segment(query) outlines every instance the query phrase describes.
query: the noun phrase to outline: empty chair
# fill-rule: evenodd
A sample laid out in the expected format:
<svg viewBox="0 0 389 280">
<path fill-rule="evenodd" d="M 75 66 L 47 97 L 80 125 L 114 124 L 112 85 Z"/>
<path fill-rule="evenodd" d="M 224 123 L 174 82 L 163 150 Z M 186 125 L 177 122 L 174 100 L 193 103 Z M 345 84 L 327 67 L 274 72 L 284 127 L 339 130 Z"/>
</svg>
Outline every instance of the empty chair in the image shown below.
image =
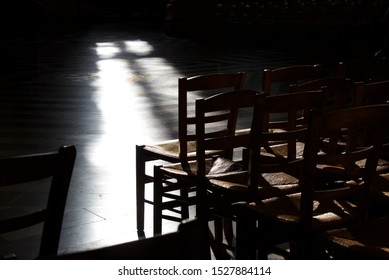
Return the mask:
<svg viewBox="0 0 389 280">
<path fill-rule="evenodd" d="M 200 75 L 191 77 L 183 77 L 178 79 L 178 138 L 161 143 L 150 144 L 146 145 L 136 145 L 136 186 L 137 208 L 137 228 L 139 232 L 143 232 L 144 228 L 144 215 L 145 203 L 154 203 L 145 198 L 145 185 L 153 181 L 153 176 L 146 173 L 146 163 L 151 161 L 160 160 L 171 162 L 177 162 L 186 161 L 195 157 L 195 150 L 194 117 L 190 114 L 194 109 L 188 111 L 188 105 L 193 104 L 187 101 L 189 93 L 198 94 L 206 94 L 203 92 L 208 92 L 208 94 L 213 94 L 218 91 L 230 90 L 235 89 L 235 90 L 243 88 L 245 79 L 245 73 L 217 73 L 215 74 Z M 184 213 L 184 219 L 188 215 Z"/>
<path fill-rule="evenodd" d="M 240 149 L 247 149 L 250 142 L 250 134 L 247 133 L 241 134 L 236 133 L 237 129 L 237 121 L 242 118 L 247 119 L 247 126 L 253 129 L 254 124 L 262 123 L 259 118 L 254 117 L 259 99 L 259 93 L 251 90 L 238 90 L 225 92 L 206 98 L 196 100 L 196 159 L 185 163 L 160 166 L 155 166 L 154 195 L 154 231 L 156 234 L 161 232 L 162 220 L 166 216 L 162 214 L 164 210 L 172 208 L 171 202 L 166 199 L 180 200 L 183 196 L 174 197 L 176 191 L 181 191 L 190 192 L 196 194 L 193 196 L 185 197 L 188 204 L 197 205 L 196 209 L 197 215 L 202 221 L 207 220 L 199 209 L 204 209 L 204 207 L 199 207 L 199 201 L 203 202 L 206 200 L 200 200 L 199 184 L 202 184 L 206 178 L 223 178 L 226 180 L 234 180 L 239 179 L 242 174 L 246 174 L 246 167 L 242 159 L 243 154 Z M 219 156 L 210 158 L 208 154 L 215 150 L 220 151 Z M 241 199 L 246 194 L 238 195 L 231 196 L 234 201 Z M 225 203 L 228 204 L 227 198 Z"/>
<path fill-rule="evenodd" d="M 280 119 L 272 124 L 275 126 L 268 130 L 263 123 L 259 130 L 251 131 L 252 145 L 247 157 L 248 174 L 235 181 L 222 178 L 209 178 L 207 189 L 215 205 L 221 204 L 220 201 L 224 201 L 228 194 L 236 199 L 240 197 L 240 200 L 248 202 L 283 195 L 295 193 L 300 191 L 300 187 L 299 183 L 300 177 L 299 172 L 302 168 L 303 160 L 302 153 L 307 136 L 307 120 L 300 122 L 301 118 L 305 115 L 303 111 L 317 110 L 321 110 L 325 99 L 325 92 L 320 90 L 316 91 L 304 92 L 286 94 L 282 94 L 266 97 L 261 108 L 259 115 L 259 119 L 264 120 L 267 115 L 275 115 Z M 234 234 L 231 228 L 225 227 L 226 238 L 231 243 L 234 238 Z M 235 214 L 230 210 L 225 217 L 235 221 Z M 221 216 L 224 211 L 219 211 Z M 274 129 L 276 126 L 281 129 Z M 216 212 L 213 208 L 212 212 Z"/>
<path fill-rule="evenodd" d="M 382 154 L 379 160 L 377 168 L 378 174 L 374 182 L 373 193 L 374 193 L 375 203 L 373 207 L 375 211 L 374 215 L 379 216 L 386 215 L 389 211 L 389 139 L 387 135 Z M 389 99 L 389 80 L 382 80 L 384 81 L 372 82 L 359 82 L 355 83 L 355 99 L 354 106 L 363 106 L 377 104 L 385 104 Z"/>
<path fill-rule="evenodd" d="M 206 176 L 202 190 L 209 195 L 200 200 L 210 201 L 208 207 L 202 208 L 213 214 L 224 218 L 224 232 L 225 238 L 229 244 L 234 244 L 234 234 L 231 222 L 235 220 L 234 215 L 229 206 L 233 201 L 254 201 L 259 198 L 266 198 L 294 193 L 300 191 L 298 171 L 303 162 L 302 151 L 307 135 L 307 125 L 299 121 L 304 111 L 321 110 L 325 99 L 325 93 L 320 90 L 316 91 L 269 96 L 262 101 L 256 111 L 256 116 L 252 126 L 251 133 L 251 144 L 248 148 L 244 162 L 250 159 L 246 164 L 248 172 L 237 174 L 236 178 Z M 272 124 L 283 129 L 267 130 L 263 121 L 268 114 L 282 118 Z M 258 157 L 249 156 L 257 148 L 261 150 Z M 211 138 L 211 143 L 216 142 L 215 138 Z M 203 140 L 206 148 L 208 140 Z M 212 145 L 206 149 L 212 149 Z M 223 138 L 218 141 L 224 142 Z M 231 248 L 234 254 L 234 247 Z"/>
<path fill-rule="evenodd" d="M 238 223 L 237 246 L 241 253 L 240 258 L 249 257 L 257 257 L 254 248 L 258 248 L 259 256 L 266 259 L 268 251 L 278 244 L 285 242 L 290 242 L 295 245 L 291 247 L 292 257 L 301 258 L 321 258 L 322 252 L 319 241 L 320 234 L 328 230 L 362 221 L 368 217 L 369 195 L 372 181 L 375 175 L 378 158 L 382 146 L 384 133 L 386 126 L 385 122 L 389 116 L 389 105 L 377 105 L 366 107 L 360 107 L 323 113 L 313 112 L 309 119 L 309 140 L 304 147 L 304 162 L 300 182 L 301 192 L 260 200 L 250 204 L 237 207 Z M 323 151 L 322 138 L 329 138 L 328 147 Z M 357 163 L 362 160 L 366 161 L 365 168 L 360 168 Z M 339 150 L 339 140 L 344 143 L 343 149 Z"/>
<path fill-rule="evenodd" d="M 276 68 L 273 69 L 267 68 L 263 70 L 262 79 L 262 92 L 266 95 L 270 95 L 288 93 L 289 91 L 289 86 L 292 84 L 297 84 L 316 79 L 320 78 L 322 74 L 321 72 L 322 68 L 320 64 L 313 65 L 307 64 L 303 64 L 301 65 L 294 65 Z M 265 117 L 265 123 L 270 122 L 269 116 Z"/>
<path fill-rule="evenodd" d="M 288 165 L 295 165 L 302 160 L 304 147 L 307 136 L 307 124 L 308 120 L 305 118 L 310 110 L 322 110 L 325 99 L 325 92 L 321 90 L 313 91 L 299 92 L 287 94 L 282 94 L 266 97 L 264 102 L 263 117 L 269 115 L 273 117 L 274 121 L 270 123 L 270 129 L 266 128 L 265 123 L 262 127 L 257 145 L 261 148 L 258 162 L 252 161 L 257 165 L 256 176 L 258 177 L 250 181 L 259 183 L 251 193 L 263 198 L 278 195 L 280 191 L 284 194 L 294 192 L 298 189 L 298 183 L 299 179 L 293 176 L 292 167 L 288 173 Z M 234 182 L 218 182 L 211 180 L 216 184 L 230 188 L 237 188 L 238 185 Z M 260 178 L 259 182 L 256 181 Z"/>
<path fill-rule="evenodd" d="M 389 99 L 389 80 L 384 80 L 386 81 L 372 82 L 368 83 L 360 82 L 355 83 L 355 87 L 354 106 L 364 106 L 378 104 L 385 104 Z M 378 163 L 377 169 L 379 173 L 389 173 L 389 139 L 386 137 L 386 142 L 380 159 Z"/>
<path fill-rule="evenodd" d="M 76 154 L 76 150 L 74 146 L 67 146 L 61 147 L 58 151 L 47 153 L 26 155 L 0 159 L 0 168 L 1 172 L 0 181 L 0 187 L 5 189 L 2 194 L 9 192 L 22 191 L 27 193 L 34 194 L 34 187 L 36 193 L 42 192 L 42 185 L 44 182 L 49 183 L 48 196 L 47 202 L 40 206 L 42 208 L 30 207 L 34 205 L 34 201 L 29 201 L 29 205 L 18 205 L 16 209 L 12 207 L 2 207 L 2 213 L 0 221 L 0 234 L 10 233 L 19 230 L 27 228 L 43 222 L 43 227 L 38 255 L 43 256 L 53 255 L 57 254 L 60 238 L 65 205 L 72 174 Z M 10 255 L 14 253 L 10 247 L 10 251 L 5 255 Z M 43 198 L 37 197 L 38 201 Z"/>
<path fill-rule="evenodd" d="M 71 253 L 67 253 L 60 255 L 55 255 L 47 257 L 47 259 L 72 260 L 196 260 L 207 259 L 208 256 L 203 256 L 201 250 L 202 246 L 208 246 L 208 239 L 201 239 L 199 234 L 200 230 L 199 221 L 195 219 L 183 221 L 179 226 L 177 231 L 161 235 L 133 241 L 96 249 Z"/>
<path fill-rule="evenodd" d="M 274 92 L 281 93 L 287 93 L 289 90 L 289 85 L 304 82 L 311 80 L 321 78 L 321 66 L 318 64 L 314 65 L 294 65 L 272 69 L 267 68 L 263 70 L 262 83 L 262 90 L 266 95 L 270 95 Z M 277 88 L 274 87 L 277 85 Z"/>
</svg>

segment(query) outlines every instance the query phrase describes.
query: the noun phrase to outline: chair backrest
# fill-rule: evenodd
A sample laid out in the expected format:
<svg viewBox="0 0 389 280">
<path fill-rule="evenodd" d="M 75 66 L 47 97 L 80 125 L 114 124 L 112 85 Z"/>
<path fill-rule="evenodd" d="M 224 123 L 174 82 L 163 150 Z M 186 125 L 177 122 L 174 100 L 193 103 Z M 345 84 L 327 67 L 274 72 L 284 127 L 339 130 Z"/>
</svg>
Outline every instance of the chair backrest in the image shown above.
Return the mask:
<svg viewBox="0 0 389 280">
<path fill-rule="evenodd" d="M 303 163 L 304 159 L 299 151 L 298 146 L 304 146 L 308 137 L 308 120 L 304 116 L 309 112 L 313 110 L 321 111 L 325 98 L 325 92 L 321 90 L 316 91 L 298 92 L 294 93 L 270 96 L 266 97 L 263 112 L 265 116 L 270 115 L 282 115 L 282 119 L 270 123 L 272 128 L 268 129 L 263 124 L 263 130 L 253 136 L 255 140 L 255 144 L 249 158 L 249 172 L 250 176 L 248 184 L 250 194 L 258 197 L 262 199 L 268 197 L 277 196 L 278 190 L 264 182 L 259 182 L 260 177 L 258 174 L 271 173 L 280 176 L 276 174 L 281 172 L 295 177 L 300 180 L 303 169 Z"/>
<path fill-rule="evenodd" d="M 235 90 L 214 95 L 210 97 L 196 100 L 196 138 L 197 148 L 196 155 L 198 167 L 197 174 L 198 178 L 205 178 L 206 172 L 206 163 L 207 151 L 219 150 L 224 151 L 222 156 L 232 159 L 235 148 L 248 148 L 251 143 L 251 133 L 238 133 L 236 124 L 238 116 L 242 116 L 245 109 L 250 114 L 248 127 L 253 131 L 260 130 L 263 123 L 259 109 L 264 96 L 253 90 Z"/>
<path fill-rule="evenodd" d="M 352 201 L 359 206 L 360 218 L 366 218 L 368 209 L 370 185 L 376 171 L 377 162 L 381 151 L 389 116 L 389 104 L 359 107 L 323 113 L 312 113 L 309 120 L 309 140 L 306 144 L 304 152 L 305 164 L 302 188 L 301 213 L 304 224 L 309 227 L 312 222 L 313 200 L 324 201 L 351 197 L 358 198 Z"/>
<path fill-rule="evenodd" d="M 215 203 L 220 203 L 220 199 L 214 200 L 209 199 L 208 192 L 210 184 L 207 169 L 207 153 L 214 151 L 220 151 L 218 155 L 232 160 L 237 149 L 242 148 L 245 150 L 252 151 L 250 145 L 254 142 L 252 138 L 254 134 L 250 133 L 239 133 L 236 128 L 237 117 L 244 116 L 247 110 L 250 115 L 248 127 L 250 127 L 250 132 L 262 130 L 263 120 L 260 113 L 263 105 L 264 95 L 252 90 L 237 90 L 220 93 L 209 97 L 196 100 L 196 142 L 197 146 L 196 155 L 197 164 L 196 185 L 196 215 L 199 219 L 201 223 L 201 234 L 202 238 L 208 238 L 209 234 L 208 230 L 209 208 Z M 209 248 L 203 248 L 203 253 L 209 252 Z M 223 180 L 231 181 L 231 179 L 224 176 Z M 247 168 L 247 165 L 243 164 L 243 169 Z M 239 151 L 243 155 L 243 151 Z"/>
<path fill-rule="evenodd" d="M 354 106 L 363 106 L 381 104 L 389 104 L 389 80 L 385 80 L 383 81 L 366 83 L 360 82 L 355 83 Z M 389 135 L 387 135 L 384 146 L 383 153 L 384 157 L 387 157 L 389 153 Z"/>
<path fill-rule="evenodd" d="M 49 259 L 76 260 L 198 260 L 205 259 L 208 257 L 203 255 L 201 249 L 203 245 L 202 243 L 207 243 L 208 240 L 201 239 L 199 234 L 200 228 L 198 219 L 182 221 L 178 228 L 178 231 L 138 240 L 133 241 L 96 249 L 60 255 L 55 255 L 49 256 Z"/>
<path fill-rule="evenodd" d="M 309 114 L 311 110 L 323 111 L 323 105 L 326 99 L 326 92 L 322 90 L 314 90 L 309 91 L 296 92 L 288 94 L 283 94 L 266 97 L 265 114 L 270 116 L 270 120 L 268 130 L 263 132 L 261 141 L 264 143 L 267 142 L 289 142 L 290 146 L 287 154 L 289 159 L 296 159 L 295 141 L 305 142 L 305 135 L 299 139 L 297 131 L 305 131 L 302 135 L 306 134 Z M 290 140 L 286 141 L 289 136 Z"/>
<path fill-rule="evenodd" d="M 267 95 L 271 95 L 273 90 L 272 88 L 275 83 L 282 83 L 286 86 L 284 90 L 277 89 L 277 92 L 288 92 L 288 88 L 290 84 L 293 84 L 303 82 L 310 80 L 317 79 L 321 77 L 321 65 L 317 64 L 315 65 L 295 65 L 283 67 L 272 69 L 264 69 L 263 74 L 262 87 L 262 91 Z"/>
<path fill-rule="evenodd" d="M 337 77 L 326 77 L 314 80 L 303 83 L 290 85 L 289 92 L 309 91 L 318 90 L 324 87 L 326 92 L 327 96 L 326 104 L 324 110 L 335 110 L 344 109 L 352 106 L 353 102 L 354 92 L 353 82 L 350 80 Z"/>
<path fill-rule="evenodd" d="M 210 96 L 216 93 L 231 90 L 236 90 L 243 89 L 246 75 L 244 72 L 238 72 L 236 73 L 219 73 L 199 75 L 190 77 L 180 77 L 178 81 L 178 107 L 179 127 L 180 157 L 184 162 L 187 158 L 188 154 L 188 143 L 196 141 L 195 128 L 194 106 L 192 108 L 192 113 L 188 107 L 195 102 L 197 98 L 205 95 Z M 188 96 L 190 92 L 199 94 L 193 99 L 193 103 L 188 100 Z"/>
<path fill-rule="evenodd" d="M 0 159 L 0 168 L 1 172 L 0 181 L 0 187 L 17 187 L 23 184 L 29 191 L 33 191 L 31 187 L 37 187 L 36 181 L 51 178 L 51 182 L 48 197 L 47 205 L 42 205 L 43 208 L 33 212 L 1 219 L 0 222 L 0 233 L 2 234 L 26 228 L 43 222 L 43 230 L 41 239 L 39 255 L 41 256 L 57 254 L 59 243 L 64 212 L 68 191 L 76 155 L 76 150 L 74 146 L 65 146 L 54 152 L 38 154 L 26 155 Z"/>
<path fill-rule="evenodd" d="M 385 104 L 389 99 L 389 79 L 384 81 L 374 82 L 369 83 L 359 82 L 355 83 L 355 87 L 354 106 L 362 106 L 378 104 Z"/>
</svg>

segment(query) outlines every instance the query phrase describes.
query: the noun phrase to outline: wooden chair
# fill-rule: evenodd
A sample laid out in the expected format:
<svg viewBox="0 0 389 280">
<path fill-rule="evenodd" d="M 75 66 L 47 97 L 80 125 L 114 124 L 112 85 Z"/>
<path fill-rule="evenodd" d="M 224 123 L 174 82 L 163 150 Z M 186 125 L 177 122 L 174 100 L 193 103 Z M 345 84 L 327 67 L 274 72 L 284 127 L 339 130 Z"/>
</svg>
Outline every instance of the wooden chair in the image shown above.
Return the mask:
<svg viewBox="0 0 389 280">
<path fill-rule="evenodd" d="M 229 209 L 230 204 L 237 201 L 254 201 L 259 197 L 266 198 L 293 193 L 299 191 L 299 179 L 296 175 L 296 170 L 302 163 L 302 149 L 307 133 L 307 127 L 301 119 L 305 112 L 313 109 L 321 110 L 325 99 L 325 91 L 314 91 L 280 95 L 267 96 L 257 113 L 259 121 L 263 122 L 266 116 L 276 115 L 279 119 L 281 114 L 287 114 L 276 121 L 272 122 L 272 128 L 267 130 L 264 123 L 254 123 L 259 129 L 251 130 L 252 148 L 260 147 L 260 156 L 253 158 L 247 163 L 248 173 L 239 174 L 233 181 L 229 178 L 217 178 L 207 177 L 207 190 L 211 206 L 205 207 L 214 215 L 224 218 L 224 237 L 229 245 L 234 243 L 234 234 L 231 221 L 235 220 L 234 214 Z"/>
<path fill-rule="evenodd" d="M 278 186 L 287 186 L 291 187 L 297 185 L 298 179 L 294 178 L 289 182 L 287 174 L 284 178 L 281 173 L 290 162 L 297 162 L 302 160 L 307 131 L 307 119 L 303 119 L 307 112 L 314 110 L 321 110 L 325 100 L 325 92 L 321 90 L 315 91 L 308 91 L 270 96 L 266 96 L 261 114 L 262 119 L 266 115 L 274 116 L 274 121 L 270 123 L 270 130 L 263 125 L 259 135 L 255 137 L 260 139 L 256 144 L 260 149 L 260 155 L 257 162 L 249 163 L 258 165 L 257 174 L 253 173 L 251 175 L 262 177 L 263 181 L 253 188 L 252 194 L 256 193 L 258 188 L 263 190 L 265 185 Z M 233 182 L 223 182 L 213 179 L 211 181 L 215 183 L 217 182 L 225 187 L 238 185 Z M 272 175 L 266 176 L 267 168 L 271 174 L 273 170 L 278 169 L 279 173 L 275 176 Z M 261 196 L 274 196 L 269 193 L 264 192 Z M 253 178 L 252 181 L 258 181 Z"/>
<path fill-rule="evenodd" d="M 198 260 L 207 259 L 208 256 L 202 255 L 201 249 L 204 245 L 209 246 L 206 240 L 199 238 L 200 226 L 197 219 L 183 221 L 179 226 L 178 231 L 152 237 L 105 247 L 91 250 L 50 256 L 46 259 L 73 260 Z"/>
<path fill-rule="evenodd" d="M 321 65 L 317 64 L 315 65 L 295 65 L 271 69 L 268 68 L 264 69 L 262 79 L 262 90 L 266 95 L 270 95 L 274 92 L 281 93 L 287 93 L 289 89 L 289 85 L 308 81 L 309 80 L 317 79 L 321 77 Z M 279 88 L 274 88 L 276 84 Z M 281 87 L 284 86 L 284 88 Z"/>
<path fill-rule="evenodd" d="M 245 73 L 222 73 L 210 74 L 179 78 L 178 83 L 178 139 L 171 140 L 161 143 L 157 143 L 149 145 L 136 145 L 136 186 L 137 208 L 137 226 L 138 232 L 142 233 L 144 229 L 144 217 L 145 203 L 153 204 L 153 202 L 145 198 L 145 187 L 147 183 L 153 182 L 153 176 L 146 174 L 146 163 L 157 160 L 161 160 L 174 163 L 175 162 L 187 161 L 189 159 L 194 159 L 195 155 L 195 134 L 190 132 L 194 130 L 194 117 L 188 113 L 194 112 L 188 110 L 188 94 L 206 94 L 204 93 L 213 94 L 217 91 L 243 89 L 245 78 Z M 187 218 L 188 214 L 184 213 L 184 218 Z"/>
<path fill-rule="evenodd" d="M 254 153 L 254 149 L 259 148 L 258 156 L 246 156 L 250 159 L 248 162 L 248 174 L 243 174 L 239 180 L 227 180 L 223 178 L 209 178 L 208 186 L 208 190 L 211 194 L 210 196 L 215 202 L 210 204 L 218 205 L 218 201 L 225 201 L 226 195 L 245 202 L 255 201 L 260 198 L 262 199 L 294 193 L 300 191 L 298 170 L 301 169 L 303 161 L 302 152 L 307 135 L 307 129 L 306 120 L 302 121 L 304 115 L 304 111 L 317 110 L 321 110 L 325 99 L 325 91 L 315 91 L 267 96 L 261 110 L 259 119 L 264 120 L 266 116 L 276 115 L 279 119 L 271 123 L 273 128 L 269 129 L 263 123 L 260 130 L 251 131 L 253 141 L 252 150 L 249 154 Z M 225 208 L 219 206 L 216 210 L 212 208 L 212 212 L 231 220 L 235 220 L 234 213 L 230 211 L 226 213 Z M 226 240 L 231 244 L 233 243 L 234 235 L 232 228 L 225 225 L 224 230 Z M 232 203 L 227 201 L 227 205 Z"/>
<path fill-rule="evenodd" d="M 384 80 L 386 81 L 372 82 L 368 83 L 360 82 L 355 83 L 355 87 L 354 106 L 365 106 L 379 104 L 385 104 L 389 99 L 389 80 Z M 389 141 L 388 137 L 387 137 L 381 157 L 378 163 L 377 171 L 381 174 L 389 173 Z"/>
<path fill-rule="evenodd" d="M 309 137 L 304 149 L 304 163 L 300 182 L 301 192 L 276 197 L 268 199 L 262 199 L 250 204 L 237 206 L 238 236 L 237 246 L 240 258 L 250 258 L 257 257 L 256 251 L 251 248 L 258 248 L 258 257 L 266 258 L 269 250 L 277 244 L 285 242 L 291 242 L 296 246 L 291 248 L 292 254 L 288 257 L 303 258 L 322 258 L 320 247 L 317 241 L 319 235 L 327 230 L 354 223 L 364 220 L 368 216 L 369 194 L 372 180 L 375 175 L 378 158 L 382 146 L 384 131 L 386 127 L 385 123 L 389 116 L 389 105 L 377 105 L 366 107 L 360 107 L 323 113 L 313 112 L 309 120 Z M 322 137 L 329 138 L 329 146 L 323 152 Z M 365 168 L 360 168 L 357 163 L 362 160 L 366 161 Z M 339 152 L 339 140 L 344 143 L 343 149 Z"/>
<path fill-rule="evenodd" d="M 322 68 L 320 64 L 311 65 L 309 64 L 303 64 L 301 65 L 294 65 L 276 68 L 273 69 L 267 68 L 263 70 L 262 79 L 262 91 L 265 95 L 284 94 L 289 92 L 289 86 L 292 84 L 297 84 L 316 79 L 320 78 L 322 74 Z M 265 116 L 265 124 L 270 121 L 270 116 Z"/>
<path fill-rule="evenodd" d="M 37 180 L 43 180 L 51 177 L 51 184 L 49 190 L 47 204 L 41 209 L 30 209 L 22 206 L 16 210 L 16 214 L 13 214 L 8 217 L 3 217 L 0 221 L 0 234 L 12 232 L 33 226 L 43 222 L 43 228 L 40 245 L 39 256 L 45 256 L 57 254 L 60 239 L 62 223 L 66 201 L 76 155 L 76 150 L 74 146 L 61 147 L 57 152 L 26 155 L 0 159 L 0 168 L 1 172 L 0 181 L 0 187 L 14 188 L 18 188 L 22 186 L 28 188 L 28 193 L 37 188 L 42 189 L 41 184 L 36 183 Z"/>
<path fill-rule="evenodd" d="M 186 196 L 184 202 L 192 205 L 197 204 L 196 211 L 200 220 L 205 221 L 209 221 L 201 213 L 198 201 L 202 201 L 198 186 L 203 183 L 205 178 L 222 178 L 233 181 L 239 178 L 247 172 L 244 162 L 242 162 L 241 153 L 235 149 L 243 148 L 247 148 L 250 143 L 250 134 L 246 133 L 240 134 L 236 133 L 237 129 L 237 123 L 241 117 L 248 119 L 248 125 L 251 129 L 260 122 L 260 118 L 252 117 L 257 113 L 256 109 L 258 105 L 260 96 L 256 91 L 248 90 L 239 90 L 220 93 L 208 98 L 196 100 L 196 160 L 181 164 L 176 164 L 161 166 L 156 166 L 154 172 L 155 177 L 154 184 L 154 233 L 157 234 L 161 232 L 161 222 L 164 217 L 162 211 L 171 207 L 171 201 L 165 201 L 166 198 L 177 200 L 184 199 L 182 195 L 175 196 L 174 192 L 183 190 L 188 193 L 192 191 L 196 191 L 195 196 Z M 215 150 L 220 151 L 219 156 L 210 158 L 208 154 Z M 234 196 L 234 200 L 242 198 Z"/>
<path fill-rule="evenodd" d="M 378 162 L 377 171 L 377 176 L 374 181 L 373 192 L 376 200 L 374 205 L 375 215 L 376 216 L 384 215 L 389 212 L 389 167 L 389 135 L 387 135 L 382 154 Z M 385 104 L 389 99 L 389 80 L 382 80 L 384 81 L 372 82 L 359 82 L 355 83 L 355 89 L 354 106 L 364 106 L 378 104 Z"/>
</svg>

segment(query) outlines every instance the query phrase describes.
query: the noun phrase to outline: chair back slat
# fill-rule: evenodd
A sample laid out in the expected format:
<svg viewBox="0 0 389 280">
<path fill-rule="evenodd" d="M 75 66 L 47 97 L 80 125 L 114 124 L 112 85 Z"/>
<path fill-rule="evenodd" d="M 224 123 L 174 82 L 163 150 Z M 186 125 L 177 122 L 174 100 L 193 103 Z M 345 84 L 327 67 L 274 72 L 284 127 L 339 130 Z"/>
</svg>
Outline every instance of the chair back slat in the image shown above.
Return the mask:
<svg viewBox="0 0 389 280">
<path fill-rule="evenodd" d="M 321 65 L 317 64 L 318 65 L 294 65 L 283 67 L 271 69 L 267 68 L 263 70 L 262 85 L 262 91 L 267 95 L 272 95 L 273 88 L 274 84 L 279 83 L 285 83 L 288 85 L 300 82 L 314 79 L 318 79 L 321 75 Z M 285 92 L 289 91 L 286 88 Z"/>
</svg>

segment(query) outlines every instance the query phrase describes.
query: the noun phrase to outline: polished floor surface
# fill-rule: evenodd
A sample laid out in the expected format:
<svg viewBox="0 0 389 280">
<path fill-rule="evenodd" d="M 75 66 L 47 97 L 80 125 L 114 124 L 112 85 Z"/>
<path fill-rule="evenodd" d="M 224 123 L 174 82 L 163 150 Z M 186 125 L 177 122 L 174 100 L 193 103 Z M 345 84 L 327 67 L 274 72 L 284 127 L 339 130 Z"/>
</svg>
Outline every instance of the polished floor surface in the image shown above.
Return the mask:
<svg viewBox="0 0 389 280">
<path fill-rule="evenodd" d="M 71 29 L 57 33 L 51 29 L 46 32 L 11 36 L 8 43 L 1 49 L 4 62 L 0 67 L 1 78 L 0 103 L 0 156 L 50 151 L 62 145 L 74 144 L 78 152 L 67 204 L 60 246 L 61 252 L 78 251 L 137 239 L 135 195 L 135 145 L 173 138 L 177 137 L 177 77 L 214 72 L 245 71 L 248 75 L 247 87 L 260 90 L 262 70 L 266 67 L 275 67 L 297 63 L 325 63 L 332 66 L 349 52 L 343 50 L 319 48 L 313 43 L 301 49 L 280 43 L 282 45 L 262 44 L 259 40 L 221 39 L 196 39 L 171 37 L 162 32 L 161 25 L 134 21 L 125 23 L 105 22 L 77 29 Z M 30 207 L 36 207 L 34 199 L 42 195 L 25 192 L 1 191 L 0 198 L 3 207 L 15 207 L 27 201 Z M 33 244 L 37 239 L 36 231 L 0 236 L 0 250 L 21 243 Z M 146 236 L 152 236 L 152 208 L 146 207 Z M 19 258 L 31 258 L 33 253 L 22 248 L 18 254 Z M 176 223 L 164 223 L 164 232 L 176 229 Z"/>
</svg>

